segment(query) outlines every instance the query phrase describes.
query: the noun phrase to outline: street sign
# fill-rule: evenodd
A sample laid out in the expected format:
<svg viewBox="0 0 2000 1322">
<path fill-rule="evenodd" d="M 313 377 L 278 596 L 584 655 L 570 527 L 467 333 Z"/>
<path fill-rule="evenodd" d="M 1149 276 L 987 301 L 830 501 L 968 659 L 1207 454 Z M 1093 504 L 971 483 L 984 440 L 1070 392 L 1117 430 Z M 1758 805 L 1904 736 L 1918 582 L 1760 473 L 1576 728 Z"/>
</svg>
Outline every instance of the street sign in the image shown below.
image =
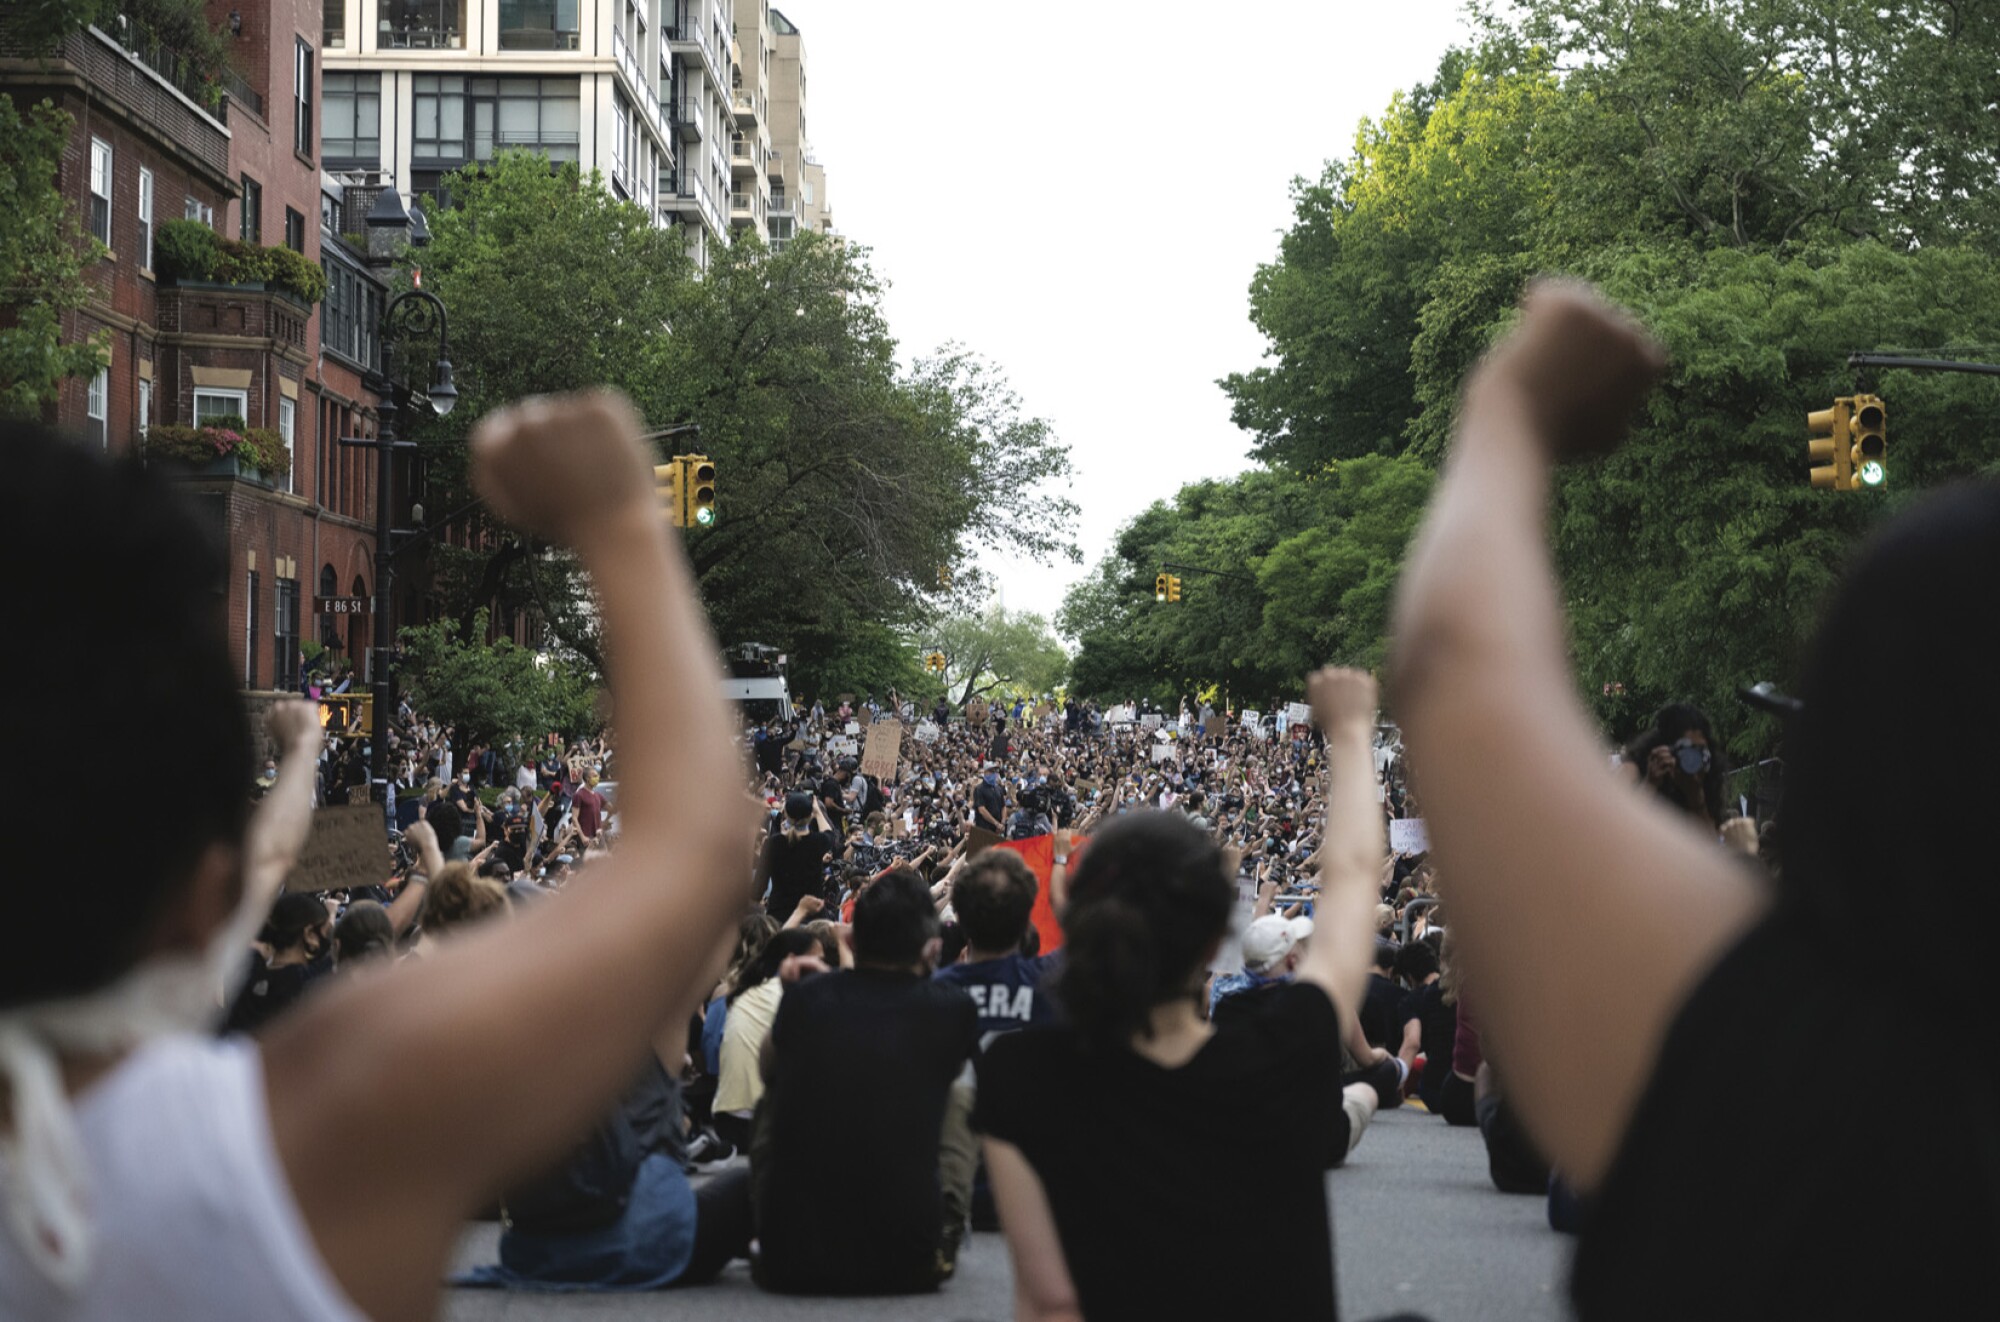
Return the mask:
<svg viewBox="0 0 2000 1322">
<path fill-rule="evenodd" d="M 357 615 L 370 613 L 371 600 L 364 597 L 318 597 L 318 613 L 325 615 Z"/>
</svg>

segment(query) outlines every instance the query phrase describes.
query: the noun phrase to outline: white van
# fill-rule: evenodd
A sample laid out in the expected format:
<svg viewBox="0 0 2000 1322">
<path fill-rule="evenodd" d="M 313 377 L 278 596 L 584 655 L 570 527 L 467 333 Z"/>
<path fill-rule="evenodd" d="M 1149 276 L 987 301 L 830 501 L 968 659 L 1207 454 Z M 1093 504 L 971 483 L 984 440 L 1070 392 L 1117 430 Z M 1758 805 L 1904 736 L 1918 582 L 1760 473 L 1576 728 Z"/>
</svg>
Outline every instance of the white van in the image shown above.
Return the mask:
<svg viewBox="0 0 2000 1322">
<path fill-rule="evenodd" d="M 746 716 L 757 721 L 767 721 L 775 717 L 789 721 L 794 715 L 785 679 L 780 677 L 742 678 L 726 677 L 721 681 L 724 698 L 742 705 Z"/>
</svg>

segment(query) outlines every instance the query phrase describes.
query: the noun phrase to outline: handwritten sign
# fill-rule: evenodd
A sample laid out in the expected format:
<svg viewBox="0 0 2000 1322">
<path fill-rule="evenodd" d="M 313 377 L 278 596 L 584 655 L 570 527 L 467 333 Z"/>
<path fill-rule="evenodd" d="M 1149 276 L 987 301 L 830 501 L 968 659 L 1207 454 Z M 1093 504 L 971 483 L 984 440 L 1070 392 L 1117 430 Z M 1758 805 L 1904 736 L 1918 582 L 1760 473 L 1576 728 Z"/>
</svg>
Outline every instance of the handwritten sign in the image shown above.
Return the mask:
<svg viewBox="0 0 2000 1322">
<path fill-rule="evenodd" d="M 901 748 L 903 729 L 901 722 L 893 717 L 875 721 L 870 725 L 860 766 L 863 775 L 885 780 L 895 775 Z"/>
<path fill-rule="evenodd" d="M 860 723 L 853 721 L 849 721 L 845 723 L 843 733 L 847 736 L 855 736 L 859 735 L 861 728 Z"/>
<path fill-rule="evenodd" d="M 1427 852 L 1430 848 L 1425 820 L 1421 818 L 1392 819 L 1389 825 L 1389 843 L 1391 852 L 1397 855 L 1413 855 Z"/>
<path fill-rule="evenodd" d="M 940 736 L 940 729 L 934 722 L 926 720 L 918 723 L 914 729 L 914 735 L 917 742 L 925 744 L 936 743 Z"/>
<path fill-rule="evenodd" d="M 1151 761 L 1155 765 L 1165 762 L 1171 757 L 1173 751 L 1171 745 L 1166 743 L 1158 743 L 1151 749 Z"/>
<path fill-rule="evenodd" d="M 1158 729 L 1162 723 L 1162 717 L 1158 714 L 1146 714 L 1139 722 L 1141 729 L 1149 731 Z"/>
<path fill-rule="evenodd" d="M 317 808 L 313 814 L 309 836 L 299 861 L 285 881 L 286 890 L 310 892 L 378 885 L 388 878 L 390 867 L 383 807 L 375 802 Z"/>
<path fill-rule="evenodd" d="M 1001 837 L 996 833 L 982 827 L 975 826 L 968 829 L 964 856 L 969 858 L 984 850 L 1001 843 Z"/>
<path fill-rule="evenodd" d="M 1106 714 L 1106 719 L 1108 723 L 1115 725 L 1132 724 L 1135 718 L 1135 709 L 1129 705 L 1122 705 L 1111 708 Z"/>
<path fill-rule="evenodd" d="M 1308 726 L 1311 722 L 1311 715 L 1309 706 L 1304 703 L 1289 703 L 1285 710 L 1285 716 L 1288 724 L 1296 726 Z"/>
<path fill-rule="evenodd" d="M 1241 724 L 1245 727 L 1255 727 L 1260 724 L 1261 713 L 1255 710 L 1245 709 L 1241 714 Z"/>
<path fill-rule="evenodd" d="M 826 753 L 832 757 L 845 757 L 858 755 L 859 745 L 856 739 L 844 737 L 834 737 L 828 739 L 826 743 Z"/>
</svg>

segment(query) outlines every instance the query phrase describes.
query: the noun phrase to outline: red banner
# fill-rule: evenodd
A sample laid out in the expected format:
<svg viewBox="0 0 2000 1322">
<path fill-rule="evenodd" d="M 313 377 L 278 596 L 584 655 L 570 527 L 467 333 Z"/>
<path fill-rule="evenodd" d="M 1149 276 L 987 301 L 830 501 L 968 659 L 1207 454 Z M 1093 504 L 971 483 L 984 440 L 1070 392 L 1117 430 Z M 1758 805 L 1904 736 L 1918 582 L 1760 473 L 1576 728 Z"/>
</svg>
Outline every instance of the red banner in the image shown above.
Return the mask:
<svg viewBox="0 0 2000 1322">
<path fill-rule="evenodd" d="M 1040 953 L 1047 954 L 1062 946 L 1061 928 L 1053 906 L 1051 891 L 1054 839 L 1052 834 L 1024 839 L 1002 842 L 993 847 L 1008 849 L 1020 854 L 1038 880 L 1039 888 L 1031 920 L 1040 937 Z M 1067 872 L 1072 877 L 1087 837 L 1073 837 Z"/>
</svg>

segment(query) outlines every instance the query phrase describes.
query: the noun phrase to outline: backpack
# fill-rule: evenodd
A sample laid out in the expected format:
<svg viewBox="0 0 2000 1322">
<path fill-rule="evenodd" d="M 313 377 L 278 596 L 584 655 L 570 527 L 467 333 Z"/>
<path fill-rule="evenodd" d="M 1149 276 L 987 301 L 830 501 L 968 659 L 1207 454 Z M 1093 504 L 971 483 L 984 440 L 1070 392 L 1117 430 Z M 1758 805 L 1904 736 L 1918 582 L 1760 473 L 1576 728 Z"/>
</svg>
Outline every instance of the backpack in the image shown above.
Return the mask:
<svg viewBox="0 0 2000 1322">
<path fill-rule="evenodd" d="M 881 788 L 879 777 L 870 777 L 867 781 L 867 790 L 861 812 L 863 818 L 878 812 L 885 811 L 889 804 Z"/>
</svg>

